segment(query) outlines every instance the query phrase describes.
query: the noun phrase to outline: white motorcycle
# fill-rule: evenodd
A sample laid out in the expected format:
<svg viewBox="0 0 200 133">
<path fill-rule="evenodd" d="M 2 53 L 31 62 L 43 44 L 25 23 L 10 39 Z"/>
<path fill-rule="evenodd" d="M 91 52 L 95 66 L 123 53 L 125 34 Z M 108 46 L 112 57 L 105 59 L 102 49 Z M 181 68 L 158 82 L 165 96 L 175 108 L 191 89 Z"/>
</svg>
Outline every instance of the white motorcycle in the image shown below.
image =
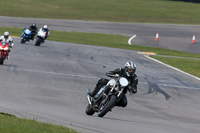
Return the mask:
<svg viewBox="0 0 200 133">
<path fill-rule="evenodd" d="M 44 44 L 46 33 L 46 31 L 45 31 L 41 29 L 40 29 L 37 34 L 36 39 L 35 47 L 36 46 L 40 46 L 43 42 Z"/>
<path fill-rule="evenodd" d="M 99 117 L 102 117 L 107 114 L 107 112 L 111 111 L 111 110 L 116 104 L 118 102 L 122 99 L 122 94 L 126 86 L 128 86 L 128 81 L 127 79 L 123 77 L 119 77 L 119 75 L 106 75 L 113 78 L 106 84 L 106 85 L 102 87 L 98 93 L 95 95 L 98 95 L 98 99 L 94 99 L 94 98 L 89 96 L 88 93 L 88 92 L 92 91 L 89 89 L 87 90 L 87 94 L 86 96 L 89 104 L 88 105 L 85 112 L 86 112 L 87 115 L 92 115 L 96 112 L 97 112 Z"/>
</svg>

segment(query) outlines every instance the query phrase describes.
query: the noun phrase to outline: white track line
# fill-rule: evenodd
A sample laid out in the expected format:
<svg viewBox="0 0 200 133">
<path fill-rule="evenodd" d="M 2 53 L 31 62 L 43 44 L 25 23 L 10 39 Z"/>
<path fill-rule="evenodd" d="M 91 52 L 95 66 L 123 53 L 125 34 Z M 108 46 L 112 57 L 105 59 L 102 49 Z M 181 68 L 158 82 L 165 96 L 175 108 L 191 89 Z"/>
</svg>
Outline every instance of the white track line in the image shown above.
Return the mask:
<svg viewBox="0 0 200 133">
<path fill-rule="evenodd" d="M 82 75 L 67 74 L 63 73 L 50 72 L 46 71 L 33 70 L 25 69 L 17 69 L 15 70 L 30 72 L 40 73 L 47 74 L 55 75 L 66 76 L 72 77 L 85 78 L 95 79 L 99 79 L 99 77 L 86 76 Z M 160 86 L 167 86 L 179 88 L 194 89 L 199 90 L 200 88 L 191 87 L 183 86 L 172 85 L 162 84 L 157 84 Z M 139 82 L 139 84 L 149 84 L 146 82 Z M 8 69 L 7 67 L 2 67 L 0 68 L 7 69 Z M 14 68 L 13 68 L 8 68 L 12 70 L 14 70 Z"/>
<path fill-rule="evenodd" d="M 76 77 L 83 78 L 88 78 L 95 79 L 99 77 L 96 77 L 89 76 L 79 75 L 70 74 L 58 73 L 45 71 L 31 70 L 22 69 L 18 69 L 18 70 L 30 72 L 42 73 L 47 74 L 57 75 L 66 76 Z"/>
<path fill-rule="evenodd" d="M 137 36 L 135 35 L 134 35 L 128 40 L 128 44 L 131 45 L 131 43 L 132 39 L 133 39 Z"/>
<path fill-rule="evenodd" d="M 148 56 L 149 55 L 143 55 L 146 57 L 154 61 L 166 66 L 175 70 L 182 73 L 194 78 L 198 80 L 200 80 L 200 78 L 199 78 L 195 76 L 185 72 L 177 68 L 171 66 L 162 62 Z"/>
<path fill-rule="evenodd" d="M 43 71 L 37 70 L 23 69 L 17 69 L 16 70 L 20 71 L 32 72 L 39 73 L 48 74 L 55 75 L 68 76 L 73 77 L 86 78 L 95 79 L 99 79 L 99 77 L 95 77 L 82 75 L 77 75 L 71 74 L 59 73 L 53 72 Z M 7 67 L 2 67 L 0 68 L 8 69 Z M 9 69 L 14 70 L 15 70 L 15 69 L 16 68 L 9 68 Z"/>
</svg>

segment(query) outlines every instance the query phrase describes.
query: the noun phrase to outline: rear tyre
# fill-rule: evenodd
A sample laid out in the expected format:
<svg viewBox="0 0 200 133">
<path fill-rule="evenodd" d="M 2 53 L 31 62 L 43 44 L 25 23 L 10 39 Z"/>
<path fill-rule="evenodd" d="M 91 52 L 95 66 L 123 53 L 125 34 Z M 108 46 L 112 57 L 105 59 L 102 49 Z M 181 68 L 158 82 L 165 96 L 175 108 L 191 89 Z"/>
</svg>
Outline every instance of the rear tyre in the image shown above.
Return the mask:
<svg viewBox="0 0 200 133">
<path fill-rule="evenodd" d="M 91 106 L 90 105 L 89 103 L 88 105 L 85 112 L 87 115 L 93 115 L 95 112 Z"/>
<path fill-rule="evenodd" d="M 3 57 L 4 55 L 4 53 L 1 53 L 0 61 L 0 65 L 3 65 L 4 61 Z"/>
<path fill-rule="evenodd" d="M 108 99 L 104 105 L 101 105 L 99 112 L 98 110 L 98 115 L 99 117 L 103 117 L 105 115 L 107 115 L 105 114 L 109 111 L 115 106 L 116 102 L 116 96 L 114 95 L 112 95 L 110 99 Z"/>
</svg>

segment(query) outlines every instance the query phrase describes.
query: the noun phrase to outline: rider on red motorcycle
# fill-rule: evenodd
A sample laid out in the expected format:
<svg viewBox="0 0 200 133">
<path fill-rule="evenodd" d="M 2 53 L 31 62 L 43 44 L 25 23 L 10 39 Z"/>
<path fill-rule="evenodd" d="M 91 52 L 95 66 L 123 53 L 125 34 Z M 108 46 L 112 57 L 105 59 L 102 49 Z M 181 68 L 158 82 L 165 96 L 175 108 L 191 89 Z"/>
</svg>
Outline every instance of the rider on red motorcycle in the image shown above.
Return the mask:
<svg viewBox="0 0 200 133">
<path fill-rule="evenodd" d="M 3 36 L 0 36 L 0 42 L 4 43 L 8 43 L 9 45 L 9 49 L 7 59 L 9 59 L 9 54 L 11 50 L 10 49 L 14 46 L 13 39 L 9 36 L 9 32 L 7 31 L 5 31 Z"/>
</svg>

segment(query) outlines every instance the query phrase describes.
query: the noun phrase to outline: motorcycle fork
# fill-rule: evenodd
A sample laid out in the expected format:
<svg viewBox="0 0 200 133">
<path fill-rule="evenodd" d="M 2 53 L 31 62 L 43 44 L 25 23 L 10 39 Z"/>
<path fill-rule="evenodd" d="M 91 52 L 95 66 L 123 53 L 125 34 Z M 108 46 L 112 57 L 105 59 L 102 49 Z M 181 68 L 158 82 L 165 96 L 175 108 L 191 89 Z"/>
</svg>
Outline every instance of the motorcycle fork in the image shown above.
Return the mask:
<svg viewBox="0 0 200 133">
<path fill-rule="evenodd" d="M 105 97 L 101 103 L 101 104 L 105 104 L 109 97 L 111 97 L 112 93 L 107 94 L 109 95 L 104 94 Z"/>
<path fill-rule="evenodd" d="M 119 90 L 119 92 L 117 96 L 118 97 L 121 95 L 124 89 L 123 87 L 120 92 Z"/>
</svg>

